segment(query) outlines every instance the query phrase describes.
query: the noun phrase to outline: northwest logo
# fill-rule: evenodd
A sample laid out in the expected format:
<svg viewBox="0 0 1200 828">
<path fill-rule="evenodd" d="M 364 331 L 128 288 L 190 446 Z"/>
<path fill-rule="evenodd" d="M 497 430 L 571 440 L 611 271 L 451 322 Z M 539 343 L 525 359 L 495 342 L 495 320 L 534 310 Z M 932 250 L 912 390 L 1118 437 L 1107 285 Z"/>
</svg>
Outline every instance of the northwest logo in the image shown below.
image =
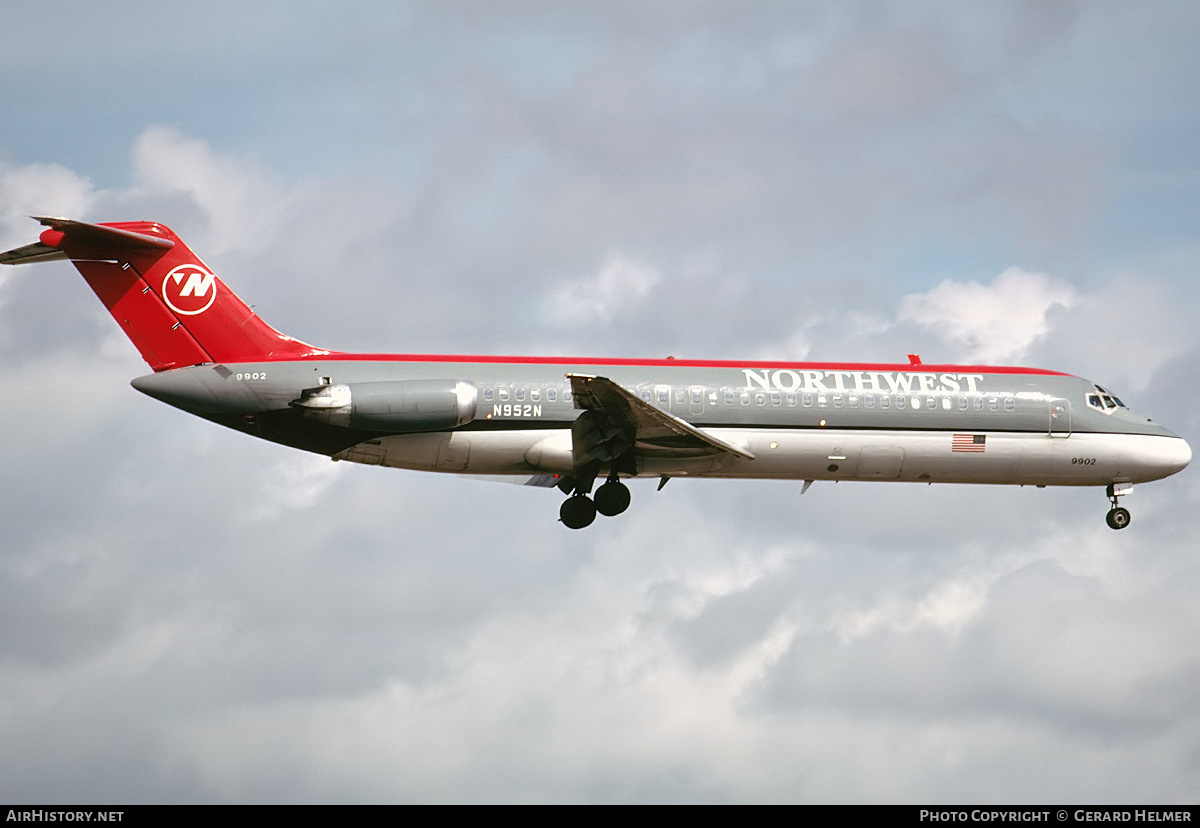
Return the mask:
<svg viewBox="0 0 1200 828">
<path fill-rule="evenodd" d="M 182 315 L 194 315 L 202 313 L 212 305 L 216 297 L 216 275 L 194 264 L 185 264 L 172 269 L 166 276 L 163 283 L 162 294 L 167 305 L 175 312 Z"/>
</svg>

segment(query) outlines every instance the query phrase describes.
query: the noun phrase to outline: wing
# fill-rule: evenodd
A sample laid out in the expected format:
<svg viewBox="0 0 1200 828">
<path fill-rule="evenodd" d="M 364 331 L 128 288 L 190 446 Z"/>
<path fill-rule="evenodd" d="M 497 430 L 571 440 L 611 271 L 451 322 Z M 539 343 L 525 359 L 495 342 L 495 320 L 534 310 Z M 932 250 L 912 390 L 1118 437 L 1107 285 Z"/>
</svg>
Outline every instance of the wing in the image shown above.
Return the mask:
<svg viewBox="0 0 1200 828">
<path fill-rule="evenodd" d="M 479 480 L 490 482 L 544 488 L 554 488 L 560 485 L 563 476 L 554 474 L 516 475 L 494 475 L 464 474 L 456 476 L 464 479 Z"/>
<path fill-rule="evenodd" d="M 693 457 L 717 454 L 729 454 L 746 459 L 754 459 L 754 455 L 746 450 L 715 437 L 693 426 L 684 420 L 658 408 L 607 378 L 581 374 L 568 374 L 576 407 L 586 411 L 589 415 L 581 415 L 572 430 L 574 458 L 577 468 L 589 461 L 610 462 L 633 448 L 640 454 L 661 457 Z"/>
</svg>

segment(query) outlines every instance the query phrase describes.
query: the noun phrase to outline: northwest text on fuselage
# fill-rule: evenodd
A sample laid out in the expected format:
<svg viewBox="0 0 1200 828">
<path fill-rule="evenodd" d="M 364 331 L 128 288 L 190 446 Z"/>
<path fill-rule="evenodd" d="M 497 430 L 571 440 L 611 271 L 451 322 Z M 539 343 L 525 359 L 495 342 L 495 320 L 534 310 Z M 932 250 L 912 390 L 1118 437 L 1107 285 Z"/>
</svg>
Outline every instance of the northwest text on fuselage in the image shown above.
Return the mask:
<svg viewBox="0 0 1200 828">
<path fill-rule="evenodd" d="M 762 369 L 742 369 L 747 387 L 761 390 L 830 392 L 853 391 L 868 393 L 976 393 L 982 390 L 984 375 L 976 373 L 895 372 L 881 371 Z"/>
</svg>

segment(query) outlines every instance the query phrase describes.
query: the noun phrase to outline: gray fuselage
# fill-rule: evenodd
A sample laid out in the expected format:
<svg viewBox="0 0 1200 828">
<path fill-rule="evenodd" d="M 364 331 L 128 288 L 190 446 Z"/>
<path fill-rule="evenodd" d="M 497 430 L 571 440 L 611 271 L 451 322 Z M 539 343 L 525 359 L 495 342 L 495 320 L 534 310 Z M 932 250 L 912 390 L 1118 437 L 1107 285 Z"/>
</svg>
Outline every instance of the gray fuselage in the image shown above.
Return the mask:
<svg viewBox="0 0 1200 828">
<path fill-rule="evenodd" d="M 360 356 L 332 355 L 314 359 L 187 367 L 134 379 L 137 390 L 194 414 L 262 438 L 345 460 L 415 469 L 496 475 L 570 474 L 573 467 L 571 425 L 579 416 L 567 374 L 602 374 L 647 404 L 746 451 L 753 459 L 712 451 L 685 451 L 667 444 L 638 445 L 634 475 L 1079 485 L 1144 482 L 1169 475 L 1187 466 L 1191 451 L 1179 436 L 1131 411 L 1087 379 L 1034 369 L 974 366 L 747 363 L 674 360 L 611 360 L 498 357 Z"/>
</svg>

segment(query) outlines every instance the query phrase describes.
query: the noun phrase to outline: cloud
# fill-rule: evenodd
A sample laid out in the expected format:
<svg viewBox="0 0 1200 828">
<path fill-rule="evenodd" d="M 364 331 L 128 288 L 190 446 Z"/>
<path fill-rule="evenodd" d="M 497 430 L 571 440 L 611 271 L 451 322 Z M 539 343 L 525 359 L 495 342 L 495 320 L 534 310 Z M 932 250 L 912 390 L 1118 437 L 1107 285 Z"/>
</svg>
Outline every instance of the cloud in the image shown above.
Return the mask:
<svg viewBox="0 0 1200 828">
<path fill-rule="evenodd" d="M 303 454 L 295 454 L 273 465 L 263 473 L 262 493 L 251 519 L 270 521 L 277 520 L 287 512 L 310 509 L 317 505 L 329 488 L 336 483 L 345 465 L 330 462 L 327 458 Z"/>
<path fill-rule="evenodd" d="M 559 325 L 584 325 L 596 322 L 607 325 L 613 323 L 620 315 L 636 308 L 663 279 L 663 274 L 652 266 L 627 256 L 613 254 L 594 275 L 566 283 L 556 288 L 549 300 L 549 311 Z"/>
<path fill-rule="evenodd" d="M 36 226 L 27 219 L 32 215 L 71 216 L 85 213 L 95 198 L 94 188 L 87 179 L 58 164 L 17 164 L 0 154 L 0 249 L 7 250 L 36 240 L 35 234 L 31 232 Z M 6 267 L 0 270 L 0 306 L 5 302 L 6 284 L 14 272 Z"/>
<path fill-rule="evenodd" d="M 1189 792 L 1185 764 L 1161 758 L 1188 751 L 1196 725 L 1187 705 L 1195 649 L 1170 642 L 1198 640 L 1189 589 L 1188 544 L 1078 525 L 1100 494 L 819 485 L 802 497 L 788 483 L 676 482 L 660 493 L 638 484 L 630 513 L 571 536 L 554 523 L 554 493 L 333 464 L 194 421 L 104 379 L 141 368 L 116 335 L 86 330 L 37 362 L 6 362 L 5 384 L 45 391 L 6 467 L 4 519 L 11 547 L 0 582 L 8 614 L 0 646 L 7 665 L 0 725 L 10 744 L 29 745 L 1 769 L 11 788 L 45 800 L 64 790 L 140 796 L 109 769 L 112 752 L 84 750 L 67 774 L 46 772 L 70 746 L 45 736 L 67 725 L 101 745 L 105 736 L 87 724 L 100 718 L 123 733 L 116 756 L 156 779 L 155 790 L 175 799 L 217 801 L 627 801 L 896 800 L 917 792 L 945 800 L 1019 798 L 1048 784 L 1028 764 L 1032 754 L 1054 765 L 1082 755 L 1082 768 L 1055 781 L 1078 800 L 1114 791 L 1158 799 Z M 1089 309 L 1090 295 L 1045 275 L 1010 268 L 989 284 L 951 281 L 903 299 L 894 318 L 881 295 L 845 314 L 799 302 L 785 354 L 895 335 L 909 322 L 982 359 L 1019 357 Z M 353 201 L 311 198 L 334 187 L 277 182 L 253 160 L 228 156 L 166 130 L 146 139 L 134 186 L 92 194 L 106 204 L 169 202 L 227 256 L 287 257 L 286 214 L 352 222 Z M 549 291 L 551 310 L 575 324 L 607 325 L 647 310 L 678 285 L 641 258 L 613 255 L 593 275 Z M 1099 737 L 1145 760 L 1146 772 L 1121 779 L 1113 759 L 1091 748 Z M 175 178 L 170 159 L 229 187 L 227 198 Z M 1128 318 L 1135 334 L 1154 331 L 1163 297 Z M 1154 715 L 1129 714 L 1141 698 L 1155 701 Z M 63 686 L 92 687 L 83 700 L 60 695 Z M 241 221 L 260 221 L 262 236 L 247 240 Z M 715 264 L 696 283 L 723 286 Z"/>
<path fill-rule="evenodd" d="M 1068 313 L 1062 313 L 1055 320 L 1055 343 L 1042 343 L 1066 367 L 1106 385 L 1138 391 L 1145 390 L 1159 368 L 1197 344 L 1190 313 L 1178 292 L 1168 288 L 1159 277 L 1145 274 L 1122 272 L 1091 290 L 1078 294 L 1076 303 Z"/>
<path fill-rule="evenodd" d="M 962 349 L 965 362 L 1000 363 L 1020 361 L 1032 345 L 1049 332 L 1049 316 L 1059 308 L 1071 309 L 1079 300 L 1078 291 L 1069 284 L 1046 275 L 1011 267 L 1000 274 L 989 284 L 946 280 L 927 293 L 907 295 L 900 304 L 899 320 L 913 322 L 936 333 L 947 342 Z"/>
<path fill-rule="evenodd" d="M 94 187 L 88 179 L 58 164 L 17 164 L 0 156 L 0 241 L 8 244 L 13 238 L 27 234 L 29 226 L 26 217 L 30 215 L 68 216 L 82 214 L 89 208 L 95 197 Z"/>
<path fill-rule="evenodd" d="M 244 246 L 248 239 L 269 238 L 278 231 L 276 224 L 287 203 L 290 193 L 257 162 L 214 151 L 205 141 L 190 137 L 175 128 L 150 126 L 138 136 L 133 147 L 133 185 L 125 200 L 172 204 L 172 213 L 184 201 L 203 218 L 202 232 L 195 244 L 217 256 L 232 246 Z"/>
</svg>

